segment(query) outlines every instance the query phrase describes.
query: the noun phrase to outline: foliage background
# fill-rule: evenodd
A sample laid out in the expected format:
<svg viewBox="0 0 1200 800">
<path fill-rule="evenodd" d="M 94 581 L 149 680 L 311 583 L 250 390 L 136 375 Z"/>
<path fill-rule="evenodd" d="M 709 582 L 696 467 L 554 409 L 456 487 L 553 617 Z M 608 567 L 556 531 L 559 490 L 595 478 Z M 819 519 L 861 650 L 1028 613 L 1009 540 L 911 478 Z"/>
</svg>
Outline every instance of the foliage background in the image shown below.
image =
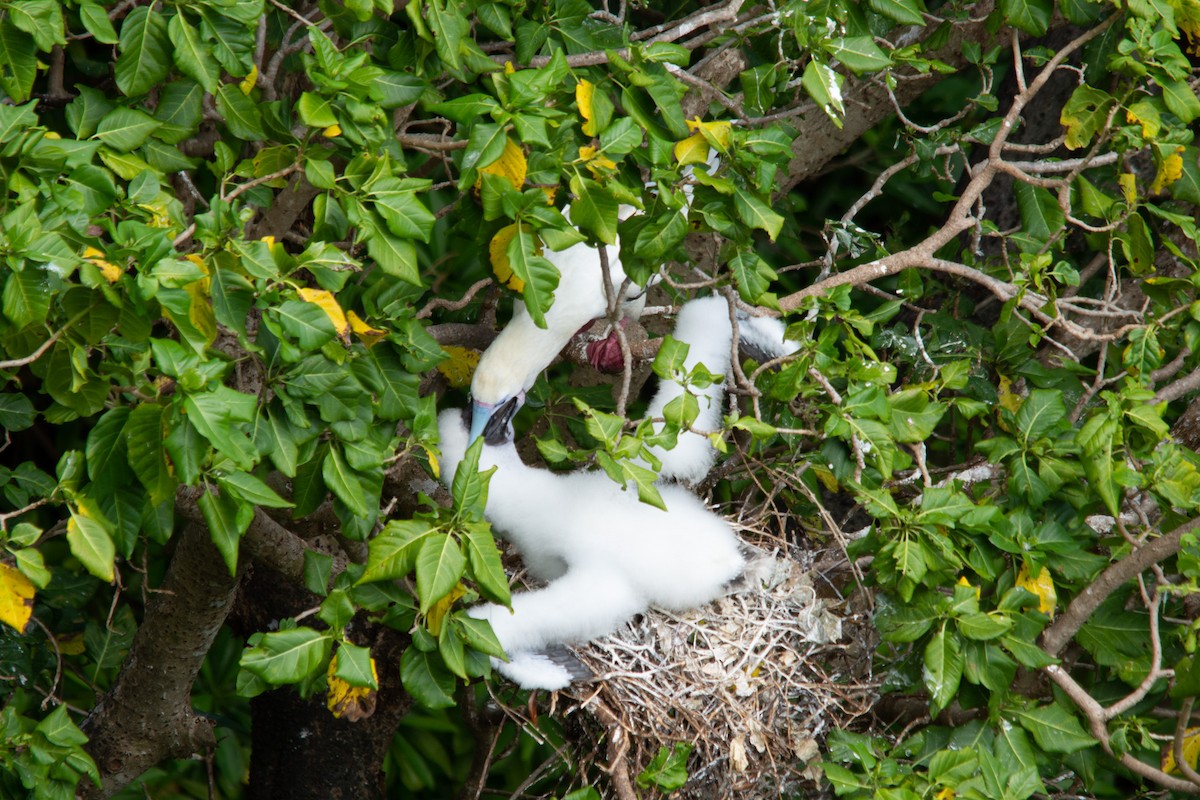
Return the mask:
<svg viewBox="0 0 1200 800">
<path fill-rule="evenodd" d="M 886 702 L 826 742 L 826 787 L 846 797 L 1126 796 L 1198 790 L 1194 737 L 1197 444 L 1196 212 L 1200 188 L 1194 133 L 1200 8 L 1194 0 L 937 3 L 896 0 L 651 5 L 435 0 L 290 6 L 257 0 L 174 3 L 0 2 L 0 418 L 4 439 L 0 630 L 0 793 L 12 797 L 93 795 L 329 797 L 332 787 L 441 797 L 478 790 L 632 794 L 633 778 L 593 749 L 606 724 L 505 723 L 479 682 L 496 641 L 460 611 L 480 596 L 503 601 L 509 587 L 481 510 L 487 477 L 465 468 L 449 493 L 436 492 L 436 402 L 461 402 L 470 349 L 486 347 L 511 298 L 539 316 L 559 279 L 544 253 L 586 238 L 640 282 L 665 269 L 657 303 L 711 290 L 785 315 L 802 350 L 773 370 L 750 364 L 731 378 L 737 399 L 719 437 L 728 457 L 705 488 L 730 509 L 758 508 L 795 552 L 819 550 L 832 587 L 873 610 L 855 680 L 872 680 Z M 638 419 L 637 384 L 676 362 L 655 340 L 622 344 L 623 377 L 596 391 L 572 385 L 563 366 L 537 385 L 520 423 L 552 466 L 589 461 L 646 495 L 653 480 L 628 462 L 653 435 Z M 643 774 L 642 791 L 670 790 L 687 766 L 681 750 Z M 716 174 L 682 170 L 712 150 L 721 158 Z M 618 223 L 619 202 L 643 211 Z"/>
</svg>

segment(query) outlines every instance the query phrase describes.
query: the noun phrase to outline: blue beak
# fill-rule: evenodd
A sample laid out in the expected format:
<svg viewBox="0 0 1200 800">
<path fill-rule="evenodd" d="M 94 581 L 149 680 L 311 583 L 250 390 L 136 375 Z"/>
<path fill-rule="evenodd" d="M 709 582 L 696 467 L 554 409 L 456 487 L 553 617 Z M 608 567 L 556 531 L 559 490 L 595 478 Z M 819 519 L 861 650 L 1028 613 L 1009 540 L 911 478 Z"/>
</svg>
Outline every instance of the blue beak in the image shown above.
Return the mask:
<svg viewBox="0 0 1200 800">
<path fill-rule="evenodd" d="M 492 416 L 496 408 L 496 404 L 490 404 L 472 401 L 472 418 L 468 444 L 472 443 L 483 434 L 484 428 Z"/>
</svg>

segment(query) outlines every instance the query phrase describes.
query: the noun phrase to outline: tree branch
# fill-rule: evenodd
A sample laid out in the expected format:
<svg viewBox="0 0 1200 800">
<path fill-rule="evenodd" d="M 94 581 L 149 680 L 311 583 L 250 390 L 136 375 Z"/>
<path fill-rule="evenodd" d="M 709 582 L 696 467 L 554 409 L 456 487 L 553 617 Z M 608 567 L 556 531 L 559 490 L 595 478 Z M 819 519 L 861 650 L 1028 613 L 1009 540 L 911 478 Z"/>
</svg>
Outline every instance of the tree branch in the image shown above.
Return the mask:
<svg viewBox="0 0 1200 800">
<path fill-rule="evenodd" d="M 231 575 L 205 527 L 189 520 L 183 527 L 166 578 L 150 604 L 114 687 L 95 707 L 81 726 L 89 737 L 88 749 L 102 774 L 102 789 L 98 792 L 89 784 L 84 797 L 110 796 L 160 761 L 169 758 L 184 758 L 215 746 L 211 722 L 192 712 L 191 690 L 201 665 L 232 607 L 238 578 Z"/>
</svg>

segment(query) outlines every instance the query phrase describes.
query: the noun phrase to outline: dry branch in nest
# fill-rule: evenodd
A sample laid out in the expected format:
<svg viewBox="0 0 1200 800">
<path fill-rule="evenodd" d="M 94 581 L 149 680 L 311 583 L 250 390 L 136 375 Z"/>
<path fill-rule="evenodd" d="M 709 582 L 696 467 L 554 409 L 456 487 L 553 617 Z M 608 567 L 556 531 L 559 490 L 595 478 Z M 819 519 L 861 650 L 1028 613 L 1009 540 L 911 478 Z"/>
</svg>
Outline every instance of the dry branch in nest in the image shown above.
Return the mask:
<svg viewBox="0 0 1200 800">
<path fill-rule="evenodd" d="M 830 728 L 841 727 L 868 711 L 875 694 L 874 687 L 825 671 L 831 653 L 841 648 L 841 620 L 816 593 L 809 572 L 787 555 L 752 548 L 746 573 L 725 596 L 704 607 L 680 615 L 652 609 L 612 635 L 573 650 L 599 679 L 576 692 L 577 705 L 567 712 L 587 711 L 596 722 L 597 750 L 601 739 L 609 741 L 608 756 L 594 757 L 611 772 L 615 797 L 628 798 L 628 776 L 640 775 L 661 748 L 684 742 L 695 745 L 688 762 L 688 782 L 674 798 L 773 798 L 814 784 L 819 741 Z M 622 741 L 620 749 L 610 746 L 616 738 Z"/>
</svg>

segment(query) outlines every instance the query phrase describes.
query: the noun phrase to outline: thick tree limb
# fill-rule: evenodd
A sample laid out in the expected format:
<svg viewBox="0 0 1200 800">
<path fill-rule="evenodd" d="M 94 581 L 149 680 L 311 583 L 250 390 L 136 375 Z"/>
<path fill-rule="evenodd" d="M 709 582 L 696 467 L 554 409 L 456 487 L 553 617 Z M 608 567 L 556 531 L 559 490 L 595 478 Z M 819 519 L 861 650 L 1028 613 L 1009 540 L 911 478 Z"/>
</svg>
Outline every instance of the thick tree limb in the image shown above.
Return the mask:
<svg viewBox="0 0 1200 800">
<path fill-rule="evenodd" d="M 205 527 L 190 520 L 183 527 L 163 586 L 153 597 L 114 687 L 94 708 L 82 726 L 90 738 L 88 749 L 99 768 L 104 782 L 99 793 L 88 783 L 86 797 L 111 796 L 158 762 L 168 758 L 183 758 L 215 746 L 211 723 L 193 712 L 190 697 L 193 684 L 208 651 L 231 610 L 238 578 L 231 575 Z"/>
</svg>

